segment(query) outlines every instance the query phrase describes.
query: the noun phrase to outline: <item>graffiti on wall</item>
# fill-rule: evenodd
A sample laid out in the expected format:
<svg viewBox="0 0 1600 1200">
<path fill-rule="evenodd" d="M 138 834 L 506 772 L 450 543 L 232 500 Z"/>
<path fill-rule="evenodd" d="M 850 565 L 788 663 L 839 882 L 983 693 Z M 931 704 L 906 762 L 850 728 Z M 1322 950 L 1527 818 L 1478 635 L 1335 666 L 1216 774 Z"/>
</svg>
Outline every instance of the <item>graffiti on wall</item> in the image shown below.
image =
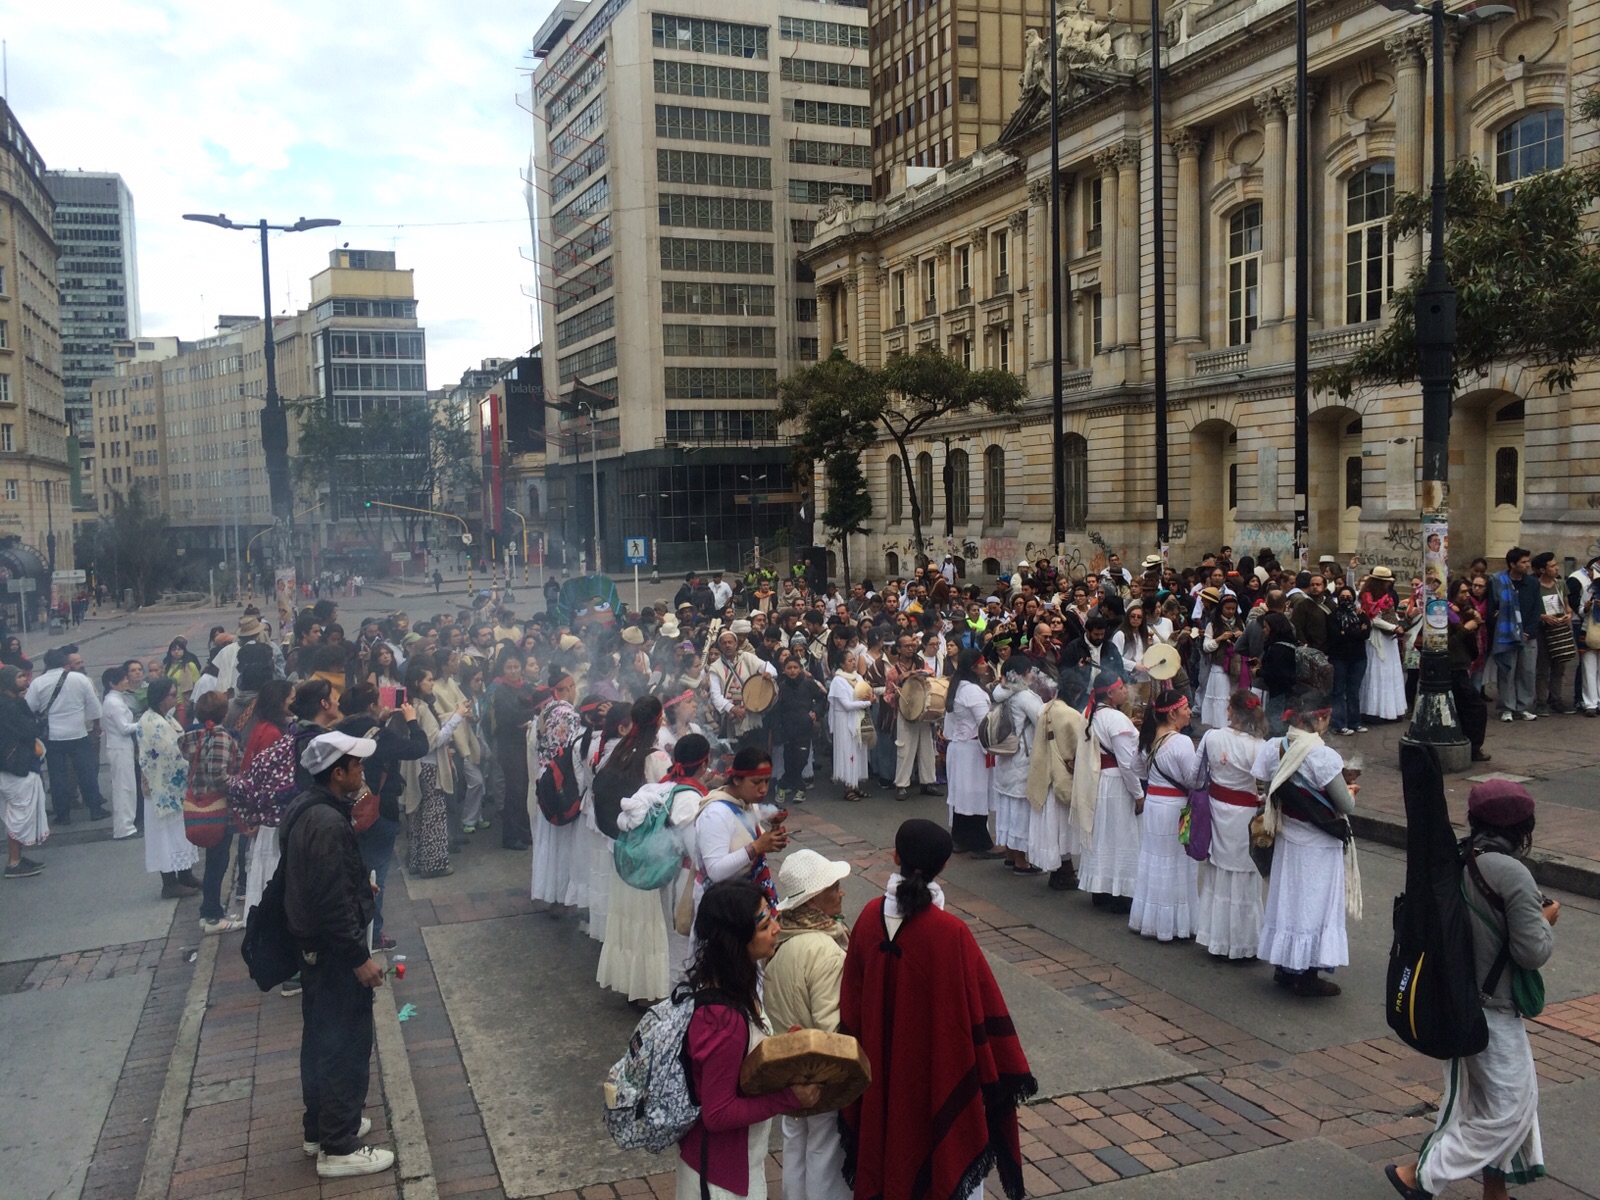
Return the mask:
<svg viewBox="0 0 1600 1200">
<path fill-rule="evenodd" d="M 1235 560 L 1244 555 L 1254 556 L 1261 547 L 1269 547 L 1283 561 L 1293 556 L 1293 533 L 1289 523 L 1281 521 L 1261 521 L 1240 526 L 1237 530 L 1234 542 Z"/>
</svg>

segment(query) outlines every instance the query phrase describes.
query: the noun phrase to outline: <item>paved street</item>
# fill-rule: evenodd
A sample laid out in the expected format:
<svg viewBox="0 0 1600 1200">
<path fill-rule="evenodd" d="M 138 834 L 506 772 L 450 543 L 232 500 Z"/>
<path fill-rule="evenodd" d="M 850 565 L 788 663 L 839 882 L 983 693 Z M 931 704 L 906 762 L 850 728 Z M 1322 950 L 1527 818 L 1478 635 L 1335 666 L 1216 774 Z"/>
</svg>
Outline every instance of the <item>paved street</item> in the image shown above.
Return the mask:
<svg viewBox="0 0 1600 1200">
<path fill-rule="evenodd" d="M 0 1086 L 0 1157 L 9 1165 L 0 1194 L 19 1197 L 450 1196 L 623 1200 L 671 1194 L 671 1160 L 615 1150 L 598 1119 L 598 1084 L 637 1019 L 623 1000 L 592 985 L 598 947 L 571 919 L 551 919 L 528 901 L 528 856 L 501 851 L 494 833 L 476 836 L 447 878 L 419 882 L 393 872 L 386 919 L 409 969 L 379 994 L 379 1036 L 369 1107 L 377 1138 L 398 1149 L 399 1173 L 320 1184 L 298 1148 L 298 1002 L 255 990 L 238 959 L 238 935 L 200 939 L 197 900 L 160 901 L 138 846 L 112 845 L 107 828 L 79 821 L 50 839 L 43 876 L 0 886 L 0 1002 L 11 1066 Z M 1378 1004 L 1389 938 L 1388 909 L 1404 873 L 1400 852 L 1372 840 L 1361 845 L 1366 920 L 1350 928 L 1353 965 L 1337 974 L 1346 994 L 1330 1002 L 1301 1002 L 1273 988 L 1266 968 L 1215 963 L 1191 945 L 1160 945 L 1129 935 L 1123 921 L 988 862 L 952 861 L 947 897 L 991 956 L 1042 1089 L 1023 1117 L 1029 1195 L 1044 1196 L 1096 1186 L 1106 1197 L 1390 1197 L 1380 1164 L 1413 1153 L 1430 1124 L 1441 1071 L 1388 1036 Z M 1600 1197 L 1593 1114 L 1600 1110 L 1600 902 L 1568 889 L 1550 888 L 1564 904 L 1545 1015 L 1530 1026 L 1540 1070 L 1548 1182 L 1524 1193 L 1545 1198 Z M 1491 767 L 1534 777 L 1542 848 L 1560 857 L 1578 891 L 1597 892 L 1600 839 L 1592 830 L 1600 725 L 1564 718 L 1490 729 Z M 943 818 L 942 800 L 896 803 L 882 791 L 853 806 L 821 787 L 791 821 L 799 844 L 851 860 L 850 913 L 887 879 L 892 830 L 909 814 Z M 93 620 L 76 633 L 92 673 L 130 654 L 156 655 L 176 631 L 198 639 L 234 611 L 204 609 Z M 1399 812 L 1392 751 L 1398 725 L 1341 744 L 1366 757 L 1362 811 Z M 348 603 L 345 623 L 385 602 L 376 596 Z M 413 617 L 433 607 L 405 596 Z M 768 1178 L 779 1195 L 776 1154 Z"/>
</svg>

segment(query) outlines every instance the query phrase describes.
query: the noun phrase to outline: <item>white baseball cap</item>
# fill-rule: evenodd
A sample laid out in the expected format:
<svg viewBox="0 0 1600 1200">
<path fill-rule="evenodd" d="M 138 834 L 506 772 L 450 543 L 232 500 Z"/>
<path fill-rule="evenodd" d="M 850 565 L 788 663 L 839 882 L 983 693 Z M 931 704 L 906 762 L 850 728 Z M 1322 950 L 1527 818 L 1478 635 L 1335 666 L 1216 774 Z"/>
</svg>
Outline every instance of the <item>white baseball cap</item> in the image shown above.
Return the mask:
<svg viewBox="0 0 1600 1200">
<path fill-rule="evenodd" d="M 301 754 L 301 765 L 313 775 L 319 774 L 347 755 L 365 759 L 375 753 L 376 741 L 370 738 L 358 738 L 346 733 L 334 731 L 320 735 L 312 739 Z"/>
</svg>

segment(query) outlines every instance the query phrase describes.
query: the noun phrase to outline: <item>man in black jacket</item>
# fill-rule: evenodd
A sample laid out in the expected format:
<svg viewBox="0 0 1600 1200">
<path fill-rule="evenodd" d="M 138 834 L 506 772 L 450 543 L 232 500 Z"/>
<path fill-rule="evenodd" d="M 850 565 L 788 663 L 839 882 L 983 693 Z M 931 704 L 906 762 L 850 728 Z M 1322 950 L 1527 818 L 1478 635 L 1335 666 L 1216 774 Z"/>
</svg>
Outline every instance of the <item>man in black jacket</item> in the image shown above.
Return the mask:
<svg viewBox="0 0 1600 1200">
<path fill-rule="evenodd" d="M 365 1146 L 360 1139 L 371 1127 L 361 1114 L 366 1102 L 373 1037 L 373 990 L 382 984 L 383 970 L 369 955 L 366 930 L 374 912 L 374 897 L 350 815 L 355 800 L 365 789 L 362 762 L 377 750 L 374 741 L 332 731 L 310 740 L 299 760 L 314 782 L 286 811 L 282 827 L 288 831 L 282 850 L 287 924 L 300 953 L 303 1027 L 300 1065 L 304 1105 L 302 1150 L 317 1157 L 317 1174 L 323 1178 L 373 1174 L 388 1169 L 395 1160 L 391 1150 Z"/>
<path fill-rule="evenodd" d="M 383 932 L 383 903 L 386 881 L 400 827 L 400 800 L 404 785 L 400 763 L 421 759 L 428 751 L 428 742 L 417 722 L 414 707 L 408 703 L 391 712 L 380 711 L 378 688 L 370 683 L 360 683 L 342 692 L 338 707 L 344 718 L 335 728 L 340 732 L 373 740 L 377 749 L 365 760 L 364 775 L 367 787 L 379 797 L 379 815 L 371 826 L 357 836 L 366 867 L 376 875 L 378 888 L 373 929 L 373 947 L 386 951 L 396 949 L 397 941 Z"/>
</svg>

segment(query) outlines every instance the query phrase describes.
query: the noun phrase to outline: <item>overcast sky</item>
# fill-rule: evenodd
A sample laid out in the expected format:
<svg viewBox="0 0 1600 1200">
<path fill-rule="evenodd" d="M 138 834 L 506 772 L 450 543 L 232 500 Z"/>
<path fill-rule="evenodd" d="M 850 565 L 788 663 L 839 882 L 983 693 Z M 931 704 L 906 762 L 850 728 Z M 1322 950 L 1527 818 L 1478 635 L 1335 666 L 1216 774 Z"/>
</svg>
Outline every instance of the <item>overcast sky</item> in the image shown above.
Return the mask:
<svg viewBox="0 0 1600 1200">
<path fill-rule="evenodd" d="M 534 271 L 521 255 L 531 242 L 520 178 L 531 146 L 531 120 L 514 99 L 526 86 L 527 48 L 551 1 L 482 0 L 451 6 L 415 0 L 264 0 L 246 6 L 189 0 L 0 0 L 0 33 L 8 45 L 9 101 L 49 167 L 120 172 L 132 190 L 136 209 L 143 334 L 197 338 L 212 332 L 218 313 L 260 313 L 261 295 L 256 237 L 181 221 L 182 212 L 224 212 L 233 220 L 291 223 L 300 216 L 341 218 L 342 228 L 272 236 L 273 304 L 277 312 L 306 306 L 310 279 L 339 245 L 395 251 L 400 268 L 414 268 L 420 321 L 428 331 L 429 386 L 445 386 L 484 357 L 517 355 L 533 343 L 528 287 Z"/>
</svg>

